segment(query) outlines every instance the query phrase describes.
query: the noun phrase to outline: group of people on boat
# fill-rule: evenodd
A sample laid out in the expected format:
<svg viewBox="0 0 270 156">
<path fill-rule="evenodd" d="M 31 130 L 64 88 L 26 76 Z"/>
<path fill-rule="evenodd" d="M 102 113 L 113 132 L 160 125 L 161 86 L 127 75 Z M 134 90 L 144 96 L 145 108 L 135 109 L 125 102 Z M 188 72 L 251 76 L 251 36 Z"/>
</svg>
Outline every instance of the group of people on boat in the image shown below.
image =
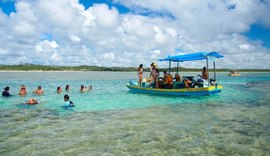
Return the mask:
<svg viewBox="0 0 270 156">
<path fill-rule="evenodd" d="M 151 63 L 150 74 L 149 78 L 143 78 L 143 64 L 140 64 L 137 70 L 139 80 L 138 81 L 138 86 L 143 87 L 161 88 L 168 89 L 172 89 L 173 87 L 174 82 L 176 82 L 183 83 L 185 88 L 193 88 L 199 84 L 207 81 L 208 79 L 208 75 L 206 67 L 203 67 L 201 75 L 196 75 L 200 77 L 197 80 L 193 79 L 193 76 L 183 77 L 183 78 L 178 74 L 180 73 L 175 73 L 174 77 L 169 73 L 167 71 L 163 71 L 163 77 L 160 77 L 160 74 L 156 64 L 155 63 Z"/>
</svg>

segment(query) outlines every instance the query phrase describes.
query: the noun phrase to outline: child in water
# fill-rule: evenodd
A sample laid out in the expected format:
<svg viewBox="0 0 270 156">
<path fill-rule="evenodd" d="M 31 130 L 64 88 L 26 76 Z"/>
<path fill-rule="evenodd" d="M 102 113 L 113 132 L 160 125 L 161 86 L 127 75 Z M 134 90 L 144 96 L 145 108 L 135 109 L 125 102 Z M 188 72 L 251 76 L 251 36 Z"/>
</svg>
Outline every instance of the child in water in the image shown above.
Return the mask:
<svg viewBox="0 0 270 156">
<path fill-rule="evenodd" d="M 64 95 L 64 100 L 65 102 L 64 107 L 75 107 L 75 106 L 72 101 L 69 100 L 69 95 L 65 94 L 67 95 Z"/>
</svg>

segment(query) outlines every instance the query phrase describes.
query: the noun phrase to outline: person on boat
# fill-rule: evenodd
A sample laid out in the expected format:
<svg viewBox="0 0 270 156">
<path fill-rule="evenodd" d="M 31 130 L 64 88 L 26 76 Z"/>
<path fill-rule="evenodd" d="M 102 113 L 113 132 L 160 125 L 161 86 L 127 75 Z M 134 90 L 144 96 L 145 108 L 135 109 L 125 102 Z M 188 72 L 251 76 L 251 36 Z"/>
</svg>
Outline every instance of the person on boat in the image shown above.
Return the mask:
<svg viewBox="0 0 270 156">
<path fill-rule="evenodd" d="M 62 89 L 59 85 L 57 88 L 57 92 L 58 94 L 62 92 Z"/>
<path fill-rule="evenodd" d="M 21 85 L 19 93 L 19 95 L 26 95 L 27 94 L 26 87 L 25 85 Z"/>
<path fill-rule="evenodd" d="M 153 67 L 154 63 L 152 62 L 150 66 L 150 72 L 149 81 L 150 79 L 149 83 L 150 83 L 148 87 L 153 87 L 154 85 L 154 78 L 153 78 L 155 70 L 154 72 Z"/>
<path fill-rule="evenodd" d="M 167 71 L 163 71 L 163 76 L 162 80 L 165 82 L 167 79 L 168 75 Z"/>
<path fill-rule="evenodd" d="M 205 80 L 209 79 L 208 78 L 208 74 L 206 68 L 207 67 L 203 67 L 202 75 L 198 75 L 199 77 Z"/>
<path fill-rule="evenodd" d="M 29 99 L 29 100 L 24 103 L 27 104 L 32 105 L 39 104 L 39 101 L 32 98 Z"/>
<path fill-rule="evenodd" d="M 38 86 L 37 90 L 36 90 L 32 92 L 38 95 L 42 95 L 44 93 L 41 86 Z"/>
<path fill-rule="evenodd" d="M 192 81 L 188 78 L 186 78 L 183 80 L 186 88 L 195 87 L 193 86 L 192 85 Z"/>
<path fill-rule="evenodd" d="M 208 73 L 206 67 L 203 67 L 202 75 L 197 75 L 200 77 L 197 81 L 196 80 L 192 86 L 193 87 L 197 86 L 199 83 L 203 83 L 207 81 L 209 79 L 209 81 L 211 85 L 215 85 L 216 83 L 217 82 L 213 79 L 210 79 L 208 77 Z"/>
<path fill-rule="evenodd" d="M 141 87 L 143 76 L 143 64 L 140 64 L 138 69 L 137 72 L 139 80 L 138 81 L 138 85 Z"/>
<path fill-rule="evenodd" d="M 2 93 L 3 98 L 4 97 L 9 97 L 13 95 L 9 92 L 10 87 L 9 89 L 9 86 L 5 86 L 7 87 L 3 88 L 4 90 Z"/>
<path fill-rule="evenodd" d="M 181 78 L 179 74 L 177 72 L 175 75 L 175 81 L 177 82 L 181 82 Z"/>
<path fill-rule="evenodd" d="M 165 88 L 172 89 L 173 85 L 173 78 L 171 74 L 168 74 L 167 78 L 165 82 L 166 86 Z"/>
<path fill-rule="evenodd" d="M 64 95 L 64 99 L 65 103 L 64 102 L 64 107 L 75 107 L 74 103 L 73 102 L 69 100 L 69 95 L 65 94 L 67 95 Z"/>
<path fill-rule="evenodd" d="M 151 64 L 152 69 L 150 73 L 150 78 L 151 82 L 149 86 L 149 87 L 153 87 L 158 88 L 159 86 L 158 82 L 159 78 L 159 72 L 156 67 L 156 64 L 154 63 Z"/>
<path fill-rule="evenodd" d="M 150 83 L 152 79 L 152 75 L 154 62 L 152 62 L 150 66 L 150 73 L 149 77 Z"/>
<path fill-rule="evenodd" d="M 66 85 L 65 90 L 67 93 L 70 89 L 70 85 Z"/>
<path fill-rule="evenodd" d="M 165 88 L 166 86 L 165 82 L 166 82 L 168 75 L 167 71 L 163 71 L 163 77 L 158 81 L 160 89 L 161 88 Z"/>
<path fill-rule="evenodd" d="M 159 74 L 160 76 L 159 71 L 156 64 L 153 64 L 154 74 L 155 87 L 158 88 L 159 88 L 159 82 L 158 84 L 159 78 Z"/>
</svg>

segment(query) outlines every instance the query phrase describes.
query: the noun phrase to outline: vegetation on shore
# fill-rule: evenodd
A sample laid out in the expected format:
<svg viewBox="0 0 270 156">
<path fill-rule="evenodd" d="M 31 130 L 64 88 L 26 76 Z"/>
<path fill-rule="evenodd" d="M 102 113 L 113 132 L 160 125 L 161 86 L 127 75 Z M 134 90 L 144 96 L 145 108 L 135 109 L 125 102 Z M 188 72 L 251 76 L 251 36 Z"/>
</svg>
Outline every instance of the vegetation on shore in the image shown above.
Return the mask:
<svg viewBox="0 0 270 156">
<path fill-rule="evenodd" d="M 75 66 L 50 66 L 44 65 L 26 64 L 20 64 L 16 65 L 0 65 L 0 72 L 1 70 L 4 71 L 131 71 L 136 71 L 136 68 L 134 67 L 112 67 L 92 66 L 85 65 Z M 270 72 L 270 69 L 238 69 L 239 72 Z M 199 67 L 198 69 L 192 68 L 185 68 L 179 67 L 179 71 L 191 72 L 196 71 L 201 71 L 201 69 Z M 229 72 L 229 69 L 218 69 L 215 71 L 220 72 Z M 159 68 L 160 71 L 168 70 L 168 68 Z M 172 71 L 177 71 L 177 68 L 172 68 Z M 149 72 L 149 68 L 145 68 L 144 70 Z"/>
</svg>

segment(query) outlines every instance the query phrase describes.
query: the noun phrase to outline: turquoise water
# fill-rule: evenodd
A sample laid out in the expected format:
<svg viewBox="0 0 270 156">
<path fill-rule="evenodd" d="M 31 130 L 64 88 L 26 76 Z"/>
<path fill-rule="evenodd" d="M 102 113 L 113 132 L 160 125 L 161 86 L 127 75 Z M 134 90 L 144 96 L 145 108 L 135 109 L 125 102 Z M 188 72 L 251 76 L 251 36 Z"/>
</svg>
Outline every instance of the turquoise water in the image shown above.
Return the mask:
<svg viewBox="0 0 270 156">
<path fill-rule="evenodd" d="M 9 86 L 14 96 L 10 98 L 0 97 L 0 154 L 21 155 L 38 155 L 42 154 L 55 155 L 159 155 L 270 155 L 270 103 L 270 73 L 241 73 L 241 77 L 230 77 L 225 73 L 218 73 L 218 82 L 223 85 L 223 90 L 219 95 L 200 97 L 179 97 L 157 96 L 130 93 L 124 84 L 130 80 L 137 80 L 137 75 L 133 72 L 0 72 L 0 87 Z M 60 108 L 64 104 L 63 97 L 65 93 L 64 88 L 67 83 L 71 86 L 70 99 L 75 103 L 76 107 L 67 110 Z M 37 99 L 42 103 L 32 106 L 21 104 L 31 97 Z M 21 84 L 26 85 L 29 95 L 21 97 L 17 95 Z M 93 86 L 93 91 L 84 93 L 79 93 L 80 84 Z M 30 92 L 36 89 L 38 85 L 42 86 L 45 94 L 41 96 L 34 95 Z M 56 94 L 56 86 L 62 86 L 63 94 Z M 181 73 L 181 75 L 197 75 L 197 73 Z M 247 82 L 253 82 L 253 85 L 247 85 Z"/>
</svg>

